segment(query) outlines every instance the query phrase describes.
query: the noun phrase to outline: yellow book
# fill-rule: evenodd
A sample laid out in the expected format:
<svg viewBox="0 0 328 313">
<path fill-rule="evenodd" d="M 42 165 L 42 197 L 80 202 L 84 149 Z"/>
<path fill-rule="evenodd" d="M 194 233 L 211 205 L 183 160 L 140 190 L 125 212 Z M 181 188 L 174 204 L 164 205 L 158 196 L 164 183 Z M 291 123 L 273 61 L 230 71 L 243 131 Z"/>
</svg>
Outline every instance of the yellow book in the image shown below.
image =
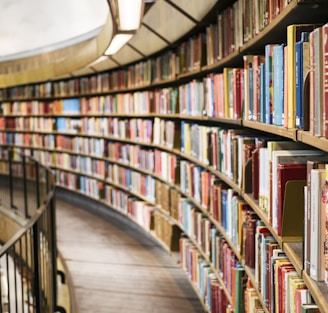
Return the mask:
<svg viewBox="0 0 328 313">
<path fill-rule="evenodd" d="M 232 69 L 230 68 L 224 68 L 223 72 L 224 82 L 224 118 L 231 118 L 230 113 L 230 94 L 232 91 L 230 84 L 230 81 L 229 74 Z"/>
<path fill-rule="evenodd" d="M 287 128 L 295 128 L 296 124 L 296 85 L 295 54 L 295 46 L 296 42 L 300 40 L 301 34 L 303 32 L 309 32 L 314 30 L 315 25 L 311 24 L 294 24 L 287 27 L 287 64 L 288 68 L 287 73 L 287 111 L 288 109 L 287 118 Z"/>
<path fill-rule="evenodd" d="M 289 287 L 287 291 L 289 294 L 289 300 L 287 304 L 290 307 L 288 308 L 290 313 L 296 313 L 296 309 L 295 300 L 296 289 L 301 288 L 305 288 L 306 285 L 305 284 L 303 279 L 299 277 L 294 276 L 290 276 L 292 277 L 289 277 L 288 287 Z"/>
</svg>

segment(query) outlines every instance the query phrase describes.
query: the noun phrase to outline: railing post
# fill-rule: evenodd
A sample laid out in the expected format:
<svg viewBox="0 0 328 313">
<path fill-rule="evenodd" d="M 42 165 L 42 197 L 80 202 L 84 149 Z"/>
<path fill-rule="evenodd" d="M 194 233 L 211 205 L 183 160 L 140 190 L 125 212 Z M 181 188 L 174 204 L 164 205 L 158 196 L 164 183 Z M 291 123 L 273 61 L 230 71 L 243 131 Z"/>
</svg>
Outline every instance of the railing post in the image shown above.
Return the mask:
<svg viewBox="0 0 328 313">
<path fill-rule="evenodd" d="M 24 155 L 22 156 L 23 166 L 23 179 L 24 197 L 24 210 L 25 216 L 26 218 L 30 218 L 28 211 L 28 207 L 27 192 L 28 194 L 27 187 L 27 183 L 26 166 L 26 156 Z"/>
<path fill-rule="evenodd" d="M 12 164 L 13 153 L 12 149 L 9 149 L 8 151 L 8 155 L 9 173 L 9 184 L 10 202 L 10 208 L 12 209 L 16 207 L 14 207 L 13 198 L 13 181 Z"/>
<path fill-rule="evenodd" d="M 37 221 L 33 226 L 33 254 L 34 266 L 34 283 L 35 299 L 36 313 L 42 313 L 41 302 L 41 290 L 40 277 L 41 279 L 40 270 L 40 242 L 39 231 L 40 233 L 39 225 L 39 221 Z"/>
<path fill-rule="evenodd" d="M 53 295 L 54 313 L 57 306 L 57 249 L 56 240 L 57 242 L 56 233 L 56 222 L 55 201 L 55 190 L 54 193 L 49 203 L 50 217 L 51 221 L 50 225 L 51 229 L 50 228 L 51 236 L 52 262 L 53 262 L 52 266 L 53 272 L 53 287 L 52 285 L 53 291 Z"/>
<path fill-rule="evenodd" d="M 36 190 L 37 204 L 37 208 L 41 207 L 40 206 L 40 188 L 39 184 L 40 180 L 39 175 L 39 163 L 37 162 L 35 163 L 36 169 Z"/>
</svg>

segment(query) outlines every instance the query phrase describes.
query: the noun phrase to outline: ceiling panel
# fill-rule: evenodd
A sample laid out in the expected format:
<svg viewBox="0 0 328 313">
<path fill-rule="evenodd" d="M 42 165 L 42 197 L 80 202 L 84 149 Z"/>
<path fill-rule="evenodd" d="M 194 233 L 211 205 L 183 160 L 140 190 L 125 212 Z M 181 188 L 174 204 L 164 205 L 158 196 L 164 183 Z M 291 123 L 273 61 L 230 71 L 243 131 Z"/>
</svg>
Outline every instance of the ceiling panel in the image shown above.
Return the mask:
<svg viewBox="0 0 328 313">
<path fill-rule="evenodd" d="M 119 52 L 112 56 L 113 59 L 120 64 L 127 64 L 141 59 L 142 57 L 142 55 L 127 45 L 123 47 Z"/>
<path fill-rule="evenodd" d="M 159 51 L 167 46 L 167 42 L 165 41 L 160 37 L 155 34 L 144 26 L 141 26 L 141 27 L 129 42 L 129 44 L 136 48 L 139 51 L 146 56 L 150 55 Z"/>
<path fill-rule="evenodd" d="M 168 3 L 163 0 L 158 0 L 152 7 L 150 11 L 152 14 L 146 14 L 142 22 L 153 29 L 159 34 L 171 43 L 177 40 L 195 26 L 195 23 L 172 6 Z M 197 0 L 202 3 L 203 3 L 203 0 Z"/>
<path fill-rule="evenodd" d="M 65 75 L 60 76 L 56 77 L 54 77 L 50 80 L 59 80 L 68 79 L 72 77 L 71 74 L 67 74 Z"/>
<path fill-rule="evenodd" d="M 81 68 L 83 69 L 76 70 L 71 73 L 73 76 L 77 76 L 88 75 L 93 73 L 95 72 L 91 69 L 86 67 L 87 68 Z"/>
<path fill-rule="evenodd" d="M 174 4 L 175 4 L 180 8 L 191 16 L 198 21 L 202 20 L 202 19 L 210 10 L 217 2 L 217 0 L 173 0 Z"/>
<path fill-rule="evenodd" d="M 107 70 L 112 69 L 117 67 L 117 63 L 115 63 L 112 59 L 108 58 L 107 59 L 107 60 L 94 64 L 91 67 L 98 72 L 101 72 Z"/>
</svg>

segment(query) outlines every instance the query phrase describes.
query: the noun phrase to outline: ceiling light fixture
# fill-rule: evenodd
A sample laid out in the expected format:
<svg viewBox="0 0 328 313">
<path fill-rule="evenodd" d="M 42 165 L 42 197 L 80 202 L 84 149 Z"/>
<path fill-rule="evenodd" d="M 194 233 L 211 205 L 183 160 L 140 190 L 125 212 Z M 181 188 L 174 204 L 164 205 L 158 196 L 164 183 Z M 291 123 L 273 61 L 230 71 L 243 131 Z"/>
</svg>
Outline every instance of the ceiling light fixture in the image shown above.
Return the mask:
<svg viewBox="0 0 328 313">
<path fill-rule="evenodd" d="M 108 48 L 107 48 L 104 55 L 110 55 L 114 54 L 120 50 L 131 38 L 135 34 L 136 30 L 140 27 L 141 20 L 143 15 L 144 7 L 144 0 L 108 0 L 109 5 L 113 20 L 113 24 L 114 34 Z"/>
</svg>

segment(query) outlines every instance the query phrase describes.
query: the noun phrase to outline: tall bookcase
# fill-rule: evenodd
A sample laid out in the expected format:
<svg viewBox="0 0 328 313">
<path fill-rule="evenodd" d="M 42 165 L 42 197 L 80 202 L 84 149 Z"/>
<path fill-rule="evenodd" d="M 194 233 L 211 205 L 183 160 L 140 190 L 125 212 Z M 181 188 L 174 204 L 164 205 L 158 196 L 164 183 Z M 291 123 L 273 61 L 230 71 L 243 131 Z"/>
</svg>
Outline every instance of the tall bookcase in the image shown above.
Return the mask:
<svg viewBox="0 0 328 313">
<path fill-rule="evenodd" d="M 272 216 L 265 201 L 269 201 L 268 190 L 262 190 L 269 178 L 269 170 L 257 164 L 266 157 L 252 153 L 270 142 L 282 141 L 298 145 L 303 149 L 321 151 L 323 156 L 328 153 L 328 139 L 323 135 L 313 135 L 311 120 L 309 127 L 292 125 L 280 126 L 277 120 L 267 120 L 264 111 L 267 102 L 264 76 L 272 70 L 266 68 L 271 61 L 269 46 L 287 44 L 292 47 L 287 35 L 287 26 L 299 23 L 317 23 L 317 29 L 327 22 L 328 4 L 324 1 L 241 1 L 220 1 L 215 21 L 202 21 L 203 28 L 157 55 L 122 68 L 77 78 L 12 87 L 1 90 L 0 143 L 31 155 L 53 169 L 59 186 L 100 202 L 132 219 L 157 238 L 169 252 L 179 252 L 179 261 L 190 279 L 206 309 L 212 312 L 223 312 L 224 306 L 235 312 L 242 312 L 252 305 L 255 312 L 278 312 L 278 292 L 286 287 L 277 282 L 268 282 L 274 270 L 264 260 L 269 257 L 269 249 L 275 249 L 287 259 L 300 284 L 298 289 L 307 289 L 321 312 L 328 312 L 328 291 L 324 282 L 313 280 L 304 268 L 304 179 L 286 185 L 284 216 Z M 304 104 L 308 98 L 304 92 L 314 93 L 306 86 L 302 89 Z M 294 64 L 288 64 L 288 71 L 294 70 Z M 280 298 L 287 297 L 287 288 Z M 289 87 L 286 82 L 285 97 Z"/>
</svg>

